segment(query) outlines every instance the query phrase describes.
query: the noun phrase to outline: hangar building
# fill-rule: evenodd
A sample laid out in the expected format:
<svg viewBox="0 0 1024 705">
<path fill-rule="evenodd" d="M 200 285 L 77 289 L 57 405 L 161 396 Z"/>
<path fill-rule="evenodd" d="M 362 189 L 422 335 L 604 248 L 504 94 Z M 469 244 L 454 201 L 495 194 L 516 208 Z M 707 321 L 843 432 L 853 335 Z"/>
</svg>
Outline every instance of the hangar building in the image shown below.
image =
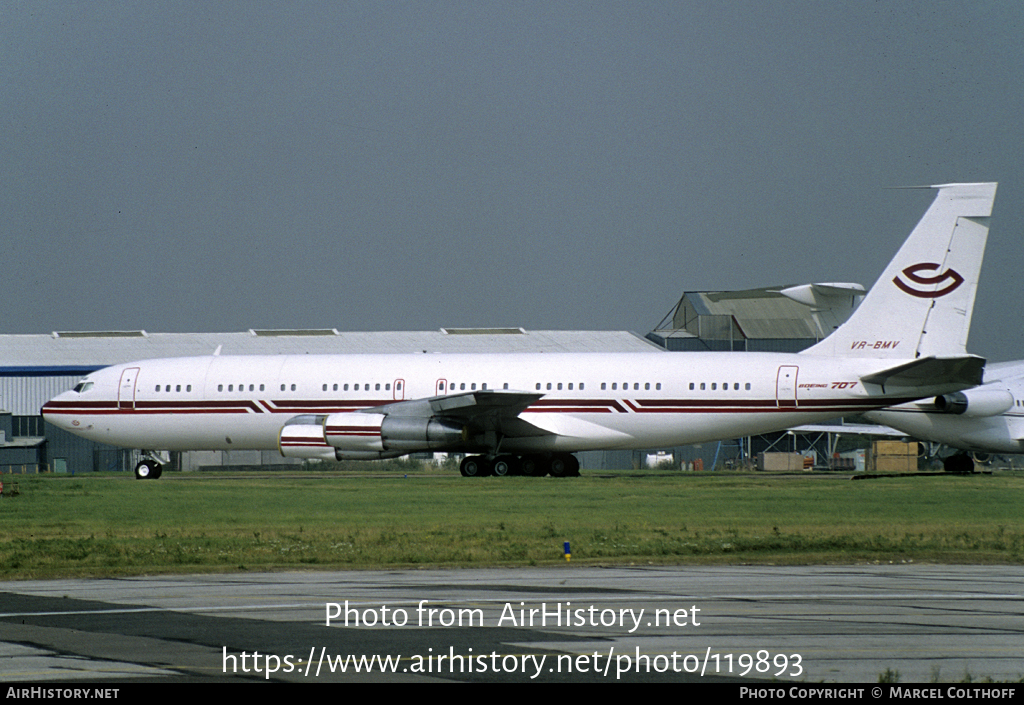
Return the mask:
<svg viewBox="0 0 1024 705">
<path fill-rule="evenodd" d="M 725 351 L 798 352 L 818 342 L 846 320 L 863 297 L 865 290 L 861 285 L 848 283 L 792 285 L 726 292 L 686 292 L 647 338 L 669 351 Z"/>
</svg>

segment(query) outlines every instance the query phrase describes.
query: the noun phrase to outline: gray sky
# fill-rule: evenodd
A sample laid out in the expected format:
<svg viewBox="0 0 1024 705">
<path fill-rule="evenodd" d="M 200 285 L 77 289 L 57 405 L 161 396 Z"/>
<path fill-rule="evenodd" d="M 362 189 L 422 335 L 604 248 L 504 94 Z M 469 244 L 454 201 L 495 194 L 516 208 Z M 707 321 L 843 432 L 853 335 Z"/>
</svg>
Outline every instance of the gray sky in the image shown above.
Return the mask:
<svg viewBox="0 0 1024 705">
<path fill-rule="evenodd" d="M 140 329 L 179 332 L 329 326 L 344 330 L 417 330 L 451 326 L 650 330 L 686 290 L 731 289 L 814 281 L 854 281 L 871 285 L 929 204 L 932 194 L 886 187 L 965 181 L 1000 181 L 971 340 L 971 351 L 998 360 L 1024 358 L 1020 322 L 1023 263 L 1024 5 L 1017 2 L 797 2 L 793 1 L 549 2 L 8 2 L 0 3 L 0 251 L 4 265 L 4 334 L 83 329 Z"/>
</svg>

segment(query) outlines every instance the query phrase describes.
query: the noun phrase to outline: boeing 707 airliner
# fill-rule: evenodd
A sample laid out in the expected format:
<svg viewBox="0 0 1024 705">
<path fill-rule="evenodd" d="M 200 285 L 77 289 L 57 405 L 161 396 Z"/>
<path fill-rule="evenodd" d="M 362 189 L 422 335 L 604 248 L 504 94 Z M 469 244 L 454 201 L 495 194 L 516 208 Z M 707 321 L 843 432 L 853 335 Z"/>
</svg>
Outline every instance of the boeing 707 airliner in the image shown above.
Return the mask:
<svg viewBox="0 0 1024 705">
<path fill-rule="evenodd" d="M 464 453 L 462 475 L 578 474 L 579 464 L 573 452 L 602 449 L 645 449 L 682 445 L 770 432 L 959 391 L 981 383 L 985 360 L 966 353 L 966 343 L 996 188 L 994 183 L 938 184 L 933 203 L 854 314 L 828 337 L 802 353 L 644 353 L 384 354 L 208 356 L 137 361 L 101 369 L 43 406 L 45 420 L 93 441 L 145 450 L 135 474 L 142 479 L 160 476 L 159 451 L 222 449 L 278 450 L 285 457 L 312 459 L 381 459 L 427 450 Z"/>
</svg>

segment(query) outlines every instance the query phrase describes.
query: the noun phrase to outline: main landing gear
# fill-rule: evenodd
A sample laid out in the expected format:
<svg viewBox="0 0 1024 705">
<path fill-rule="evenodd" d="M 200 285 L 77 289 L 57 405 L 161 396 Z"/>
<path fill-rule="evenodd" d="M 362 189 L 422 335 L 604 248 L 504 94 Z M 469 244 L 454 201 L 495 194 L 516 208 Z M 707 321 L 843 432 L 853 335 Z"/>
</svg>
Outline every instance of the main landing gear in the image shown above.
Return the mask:
<svg viewBox="0 0 1024 705">
<path fill-rule="evenodd" d="M 555 453 L 553 454 L 539 454 L 522 456 L 502 455 L 491 457 L 481 455 L 469 456 L 463 459 L 460 465 L 460 472 L 465 477 L 478 477 L 490 475 L 501 476 L 515 475 L 542 476 L 549 474 L 555 477 L 579 477 L 579 461 L 574 455 L 567 453 Z"/>
<path fill-rule="evenodd" d="M 944 471 L 948 473 L 961 474 L 969 474 L 974 472 L 975 466 L 975 462 L 973 458 L 966 453 L 957 453 L 944 459 L 943 464 Z"/>
</svg>

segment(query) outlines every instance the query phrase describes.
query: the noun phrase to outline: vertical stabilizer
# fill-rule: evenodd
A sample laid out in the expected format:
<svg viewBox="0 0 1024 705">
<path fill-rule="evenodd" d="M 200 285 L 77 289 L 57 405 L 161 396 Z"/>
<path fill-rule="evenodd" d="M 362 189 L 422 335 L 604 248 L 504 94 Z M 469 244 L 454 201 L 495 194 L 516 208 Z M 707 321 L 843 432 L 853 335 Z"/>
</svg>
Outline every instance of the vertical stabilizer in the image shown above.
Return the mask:
<svg viewBox="0 0 1024 705">
<path fill-rule="evenodd" d="M 925 356 L 964 356 L 997 183 L 967 183 L 931 186 L 938 191 L 936 198 L 889 265 L 850 318 L 829 336 L 804 352 L 808 354 L 910 359 Z"/>
</svg>

